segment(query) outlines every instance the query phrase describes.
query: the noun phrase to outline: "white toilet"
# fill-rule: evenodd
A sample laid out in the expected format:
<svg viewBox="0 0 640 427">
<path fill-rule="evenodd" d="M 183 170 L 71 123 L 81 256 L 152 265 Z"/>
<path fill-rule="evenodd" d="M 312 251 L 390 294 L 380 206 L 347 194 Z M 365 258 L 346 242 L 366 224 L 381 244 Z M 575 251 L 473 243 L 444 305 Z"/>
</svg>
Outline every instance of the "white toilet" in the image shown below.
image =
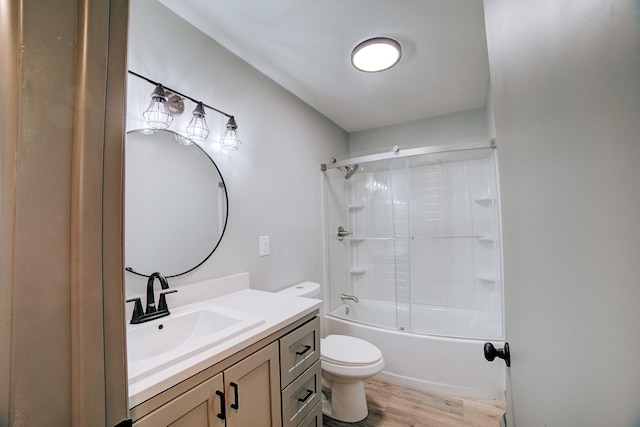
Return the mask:
<svg viewBox="0 0 640 427">
<path fill-rule="evenodd" d="M 343 422 L 357 422 L 366 418 L 368 413 L 363 380 L 380 373 L 384 366 L 384 359 L 379 349 L 369 342 L 353 337 L 341 335 L 329 335 L 321 340 L 320 346 L 323 389 L 323 413 L 330 417 Z M 279 292 L 291 295 L 314 298 L 320 298 L 320 285 L 313 282 L 304 282 L 285 289 Z"/>
</svg>

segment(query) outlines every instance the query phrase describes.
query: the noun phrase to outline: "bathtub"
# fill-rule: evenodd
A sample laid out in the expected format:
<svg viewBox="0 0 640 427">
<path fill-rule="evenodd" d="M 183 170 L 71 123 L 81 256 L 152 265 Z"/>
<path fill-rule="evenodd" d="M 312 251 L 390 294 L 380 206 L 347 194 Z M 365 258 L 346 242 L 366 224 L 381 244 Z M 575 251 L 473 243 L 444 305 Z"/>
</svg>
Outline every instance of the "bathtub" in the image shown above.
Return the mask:
<svg viewBox="0 0 640 427">
<path fill-rule="evenodd" d="M 427 324 L 438 326 L 437 332 L 442 335 L 408 332 L 396 329 L 396 320 L 401 328 L 404 315 L 401 310 L 396 312 L 394 303 L 361 299 L 359 303 L 348 301 L 324 317 L 324 333 L 354 336 L 370 342 L 380 349 L 386 362 L 384 370 L 376 378 L 416 388 L 460 396 L 488 399 L 505 399 L 506 365 L 499 359 L 491 363 L 485 360 L 483 350 L 484 343 L 489 340 L 497 347 L 502 347 L 505 340 L 492 338 L 502 335 L 502 328 L 496 329 L 486 313 L 471 312 L 467 310 L 448 310 L 439 312 L 437 308 L 413 306 L 414 314 L 413 329 L 428 330 Z M 480 339 L 448 337 L 454 331 L 469 336 L 490 337 Z M 375 315 L 375 321 L 384 327 L 369 326 L 363 323 L 371 323 L 371 315 Z M 416 316 L 415 309 L 424 312 Z M 458 328 L 453 327 L 454 322 L 459 322 Z"/>
</svg>

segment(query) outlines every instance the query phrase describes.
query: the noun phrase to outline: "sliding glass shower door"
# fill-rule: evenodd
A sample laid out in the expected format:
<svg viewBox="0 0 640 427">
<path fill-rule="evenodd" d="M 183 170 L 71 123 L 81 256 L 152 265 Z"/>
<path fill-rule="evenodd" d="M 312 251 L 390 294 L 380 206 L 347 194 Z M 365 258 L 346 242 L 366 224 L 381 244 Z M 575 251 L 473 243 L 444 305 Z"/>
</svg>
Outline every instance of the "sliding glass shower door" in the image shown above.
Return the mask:
<svg viewBox="0 0 640 427">
<path fill-rule="evenodd" d="M 404 187 L 393 183 L 406 177 L 406 162 L 381 161 L 358 165 L 357 171 L 349 177 L 349 169 L 332 169 L 325 172 L 326 221 L 330 291 L 330 308 L 333 315 L 379 326 L 394 328 L 398 327 L 396 312 L 398 273 L 398 235 L 403 232 L 397 229 L 397 213 L 395 189 Z"/>
<path fill-rule="evenodd" d="M 499 338 L 503 335 L 502 312 L 501 250 L 497 177 L 497 164 L 494 148 L 441 152 L 368 161 L 364 158 L 340 168 L 332 168 L 325 171 L 325 195 L 330 305 L 330 314 L 362 323 L 401 330 L 447 336 L 479 338 Z"/>
</svg>

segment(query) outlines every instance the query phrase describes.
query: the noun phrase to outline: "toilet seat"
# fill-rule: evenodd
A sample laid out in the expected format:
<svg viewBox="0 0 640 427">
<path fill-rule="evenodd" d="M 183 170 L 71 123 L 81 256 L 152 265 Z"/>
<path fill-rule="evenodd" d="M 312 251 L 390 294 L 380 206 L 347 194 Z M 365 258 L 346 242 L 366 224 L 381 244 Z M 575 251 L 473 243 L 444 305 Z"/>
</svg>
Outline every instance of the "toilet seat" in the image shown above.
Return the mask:
<svg viewBox="0 0 640 427">
<path fill-rule="evenodd" d="M 353 337 L 341 335 L 330 335 L 321 340 L 321 359 L 332 364 L 347 366 L 359 366 L 376 364 L 382 359 L 382 355 L 379 349 L 369 342 Z"/>
<path fill-rule="evenodd" d="M 353 337 L 338 335 L 330 335 L 321 340 L 321 366 L 323 371 L 331 376 L 332 381 L 340 382 L 345 381 L 349 382 L 358 379 L 363 379 L 378 374 L 383 368 L 385 362 L 379 349 L 369 342 Z"/>
</svg>

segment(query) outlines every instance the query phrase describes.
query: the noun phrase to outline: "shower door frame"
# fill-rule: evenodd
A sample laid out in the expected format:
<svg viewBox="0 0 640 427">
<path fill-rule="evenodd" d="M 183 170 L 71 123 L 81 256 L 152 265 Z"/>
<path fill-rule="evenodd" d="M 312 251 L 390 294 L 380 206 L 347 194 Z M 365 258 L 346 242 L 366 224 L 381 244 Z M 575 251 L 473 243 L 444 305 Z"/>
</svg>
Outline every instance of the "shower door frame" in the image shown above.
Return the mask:
<svg viewBox="0 0 640 427">
<path fill-rule="evenodd" d="M 349 158 L 341 160 L 332 159 L 327 163 L 323 163 L 320 165 L 323 172 L 329 169 L 350 166 L 356 163 L 364 163 L 383 160 L 421 155 L 470 150 L 490 148 L 497 148 L 496 142 L 495 138 L 488 141 L 479 141 L 447 145 L 429 146 L 414 148 L 401 149 L 395 145 L 390 152 L 384 152 Z"/>
</svg>

